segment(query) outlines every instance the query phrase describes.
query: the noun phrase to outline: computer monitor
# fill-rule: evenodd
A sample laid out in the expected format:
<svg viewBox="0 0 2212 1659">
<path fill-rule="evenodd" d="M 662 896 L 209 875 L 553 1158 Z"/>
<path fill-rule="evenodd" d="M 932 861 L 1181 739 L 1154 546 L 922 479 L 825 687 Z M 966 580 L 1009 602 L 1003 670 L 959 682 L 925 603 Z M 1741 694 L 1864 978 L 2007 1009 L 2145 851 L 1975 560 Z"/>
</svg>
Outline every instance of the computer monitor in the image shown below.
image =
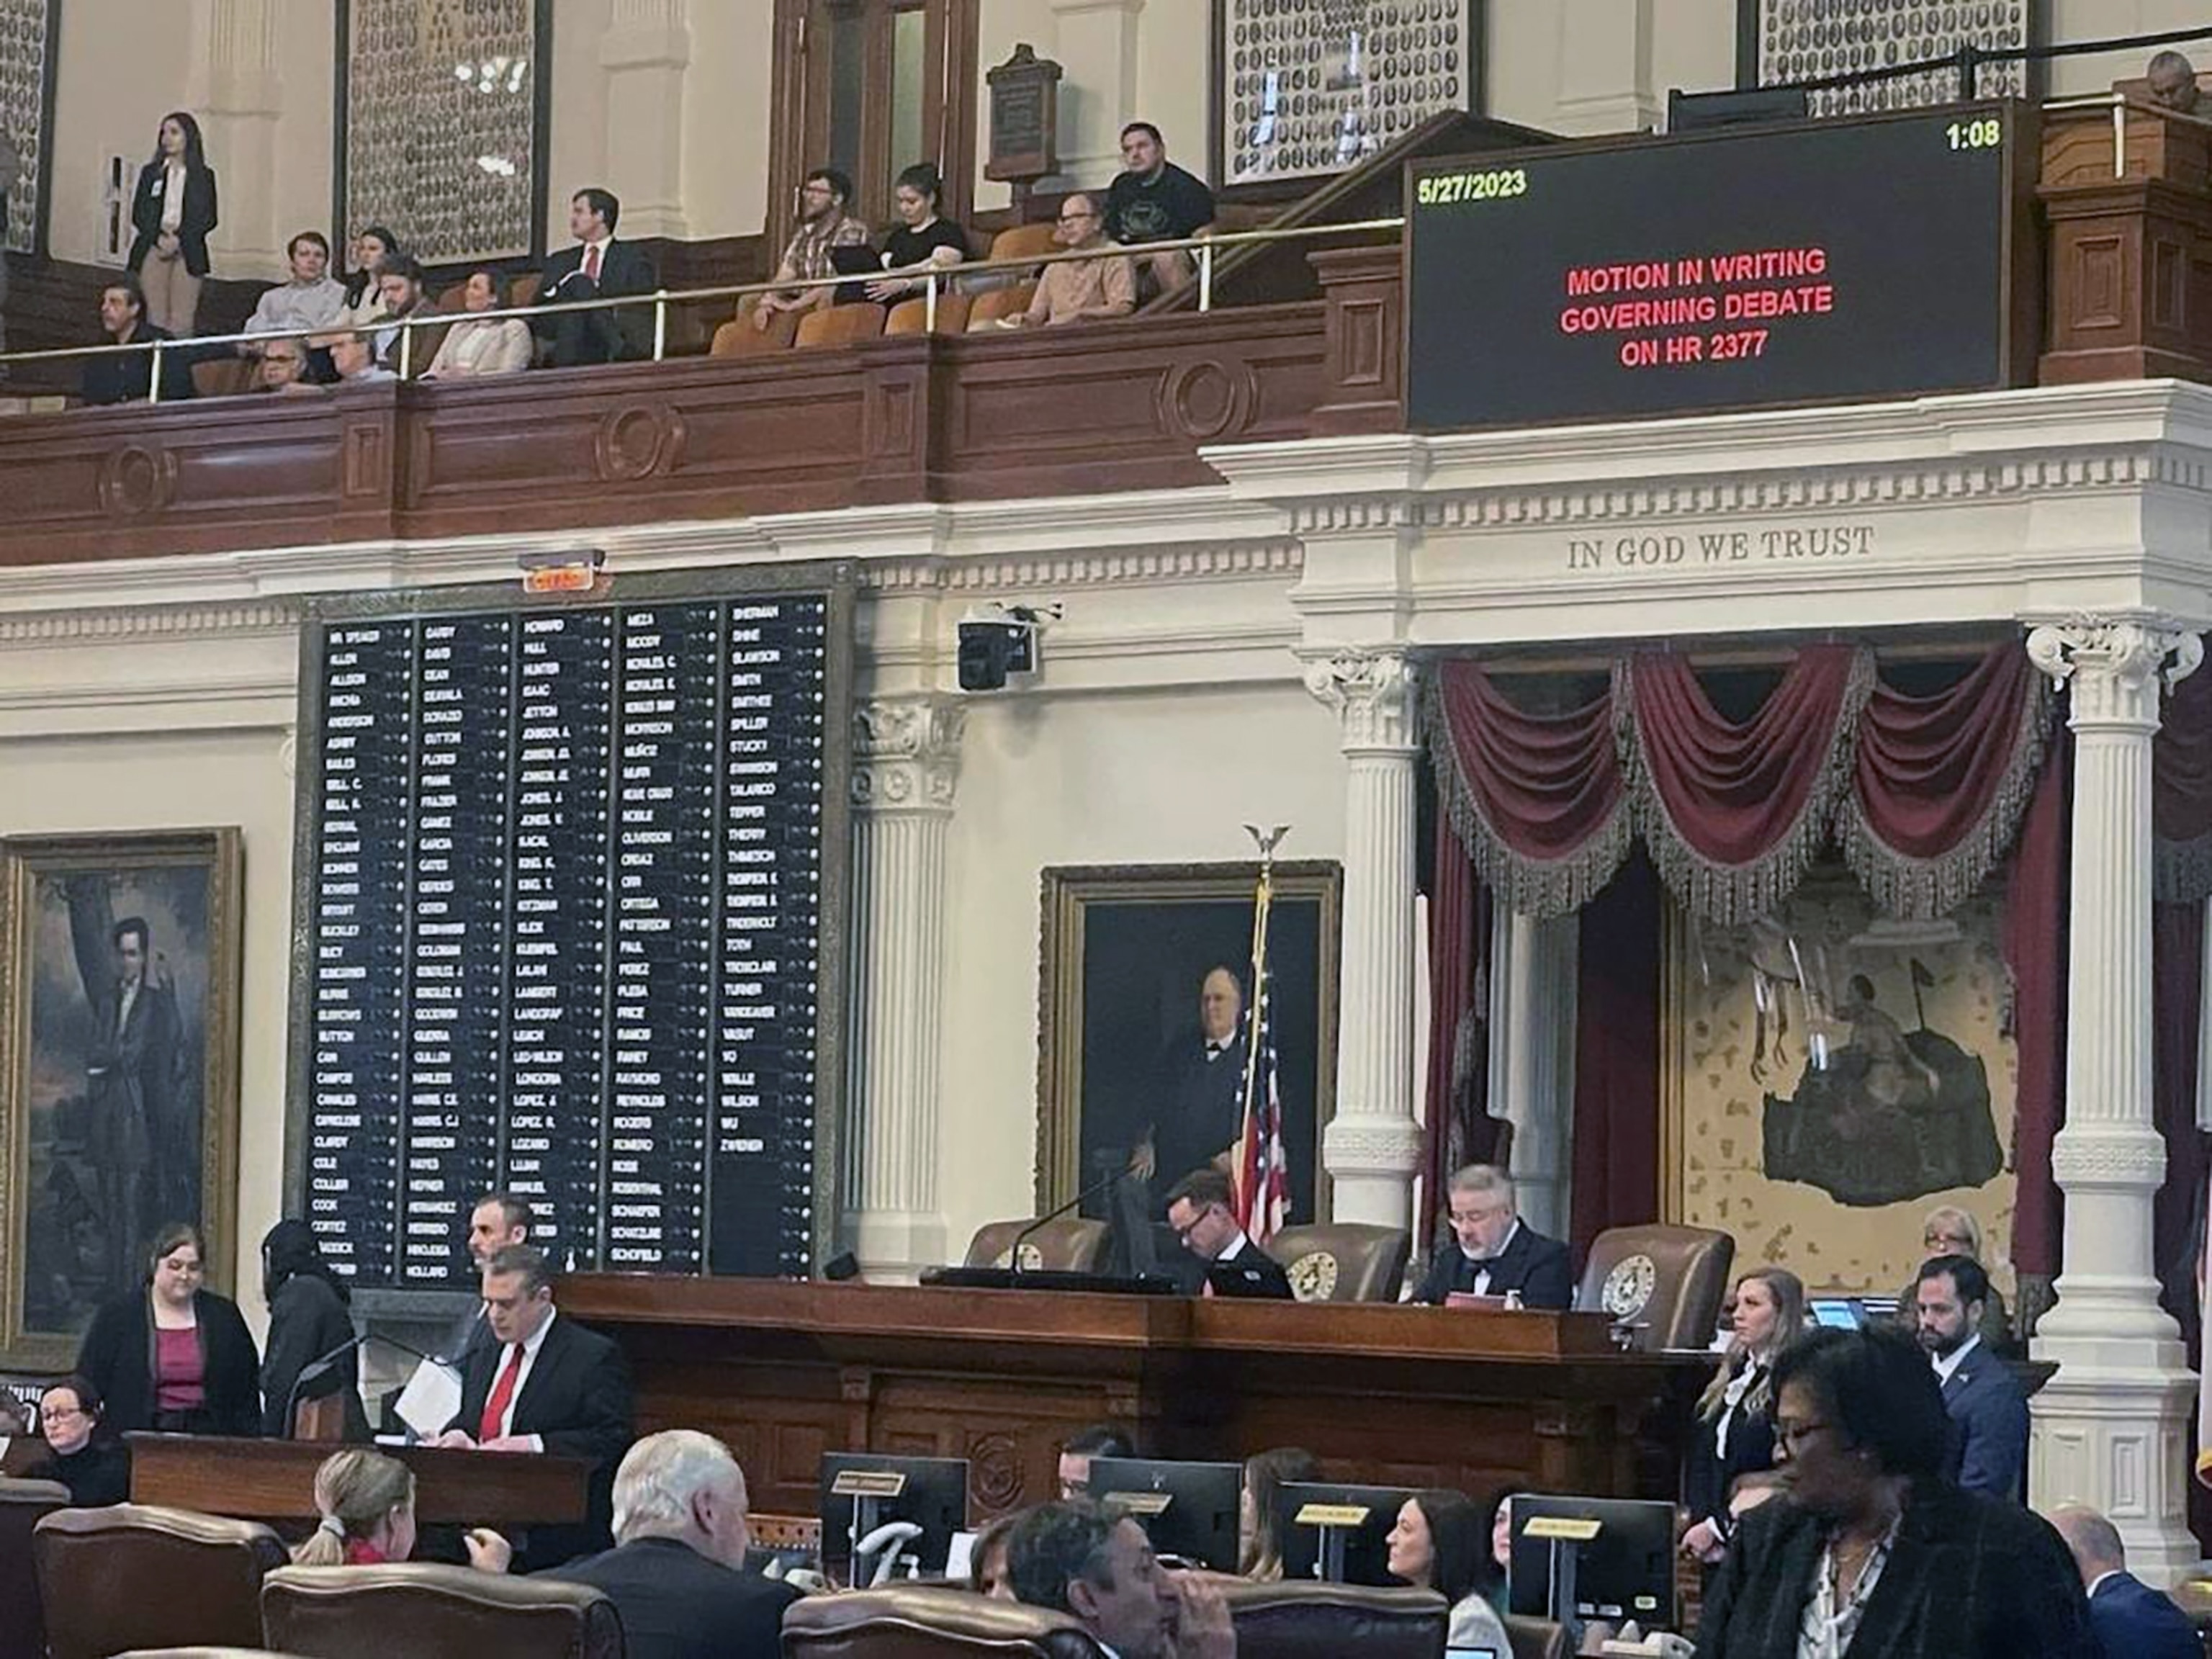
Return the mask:
<svg viewBox="0 0 2212 1659">
<path fill-rule="evenodd" d="M 905 1547 L 904 1555 L 915 1561 L 920 1573 L 937 1575 L 944 1572 L 952 1534 L 966 1528 L 968 1460 L 899 1456 L 867 1453 L 833 1453 L 822 1455 L 818 1473 L 822 1563 L 834 1580 L 849 1580 L 855 1544 L 891 1521 L 908 1521 L 922 1528 L 921 1536 Z"/>
<path fill-rule="evenodd" d="M 1091 1462 L 1090 1494 L 1111 1511 L 1130 1515 L 1145 1528 L 1156 1553 L 1231 1573 L 1238 1571 L 1241 1464 L 1095 1457 Z"/>
<path fill-rule="evenodd" d="M 1285 1579 L 1324 1578 L 1349 1584 L 1385 1587 L 1402 1583 L 1389 1573 L 1387 1538 L 1413 1489 L 1316 1483 L 1285 1483 L 1277 1497 L 1277 1536 L 1281 1540 Z M 1335 1517 L 1325 1527 L 1318 1523 L 1333 1512 Z"/>
<path fill-rule="evenodd" d="M 1577 1545 L 1573 1613 L 1580 1619 L 1601 1619 L 1617 1623 L 1632 1618 L 1646 1628 L 1673 1629 L 1676 1620 L 1674 1573 L 1674 1506 L 1668 1502 L 1566 1496 L 1515 1494 L 1510 1499 L 1511 1539 L 1508 1574 L 1510 1612 L 1528 1616 L 1550 1617 L 1553 1541 L 1527 1530 L 1539 1518 L 1596 1522 L 1596 1536 Z"/>
<path fill-rule="evenodd" d="M 1808 1306 L 1814 1325 L 1830 1328 L 1859 1329 L 1895 1320 L 1899 1307 L 1896 1297 L 1887 1296 L 1815 1296 L 1808 1298 Z"/>
<path fill-rule="evenodd" d="M 1717 126 L 1764 125 L 1809 118 L 1809 100 L 1804 88 L 1785 86 L 1692 93 L 1673 88 L 1668 95 L 1668 132 L 1671 135 Z"/>
</svg>

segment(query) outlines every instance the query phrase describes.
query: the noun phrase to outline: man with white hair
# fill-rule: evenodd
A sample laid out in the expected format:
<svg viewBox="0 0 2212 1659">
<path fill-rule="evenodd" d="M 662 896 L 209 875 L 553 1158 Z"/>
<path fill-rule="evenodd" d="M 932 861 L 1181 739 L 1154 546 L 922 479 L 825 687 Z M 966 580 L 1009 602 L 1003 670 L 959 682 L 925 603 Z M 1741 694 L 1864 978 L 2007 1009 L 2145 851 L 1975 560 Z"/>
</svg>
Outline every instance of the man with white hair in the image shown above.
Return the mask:
<svg viewBox="0 0 2212 1659">
<path fill-rule="evenodd" d="M 2068 1504 L 2051 1511 L 2047 1517 L 2073 1554 L 2087 1594 L 2092 1629 L 2104 1659 L 2201 1659 L 2203 1650 L 2189 1619 L 2169 1597 L 2140 1582 L 2126 1571 L 2124 1546 L 2116 1528 L 2104 1515 L 2086 1506 Z"/>
<path fill-rule="evenodd" d="M 799 1595 L 796 1589 L 744 1570 L 749 1540 L 745 1475 L 726 1444 L 713 1437 L 692 1430 L 669 1430 L 635 1442 L 621 1462 L 613 1483 L 615 1549 L 562 1566 L 548 1576 L 600 1589 L 613 1601 L 623 1626 L 629 1659 L 777 1659 L 783 1610 Z"/>
</svg>

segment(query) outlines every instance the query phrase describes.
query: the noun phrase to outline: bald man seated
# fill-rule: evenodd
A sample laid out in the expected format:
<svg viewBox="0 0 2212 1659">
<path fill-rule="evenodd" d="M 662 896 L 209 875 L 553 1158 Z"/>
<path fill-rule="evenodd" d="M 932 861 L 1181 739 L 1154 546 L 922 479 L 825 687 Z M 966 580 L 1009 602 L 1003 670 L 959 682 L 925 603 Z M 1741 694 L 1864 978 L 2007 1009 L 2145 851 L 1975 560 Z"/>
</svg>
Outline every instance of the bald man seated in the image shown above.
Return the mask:
<svg viewBox="0 0 2212 1659">
<path fill-rule="evenodd" d="M 2103 1659 L 2202 1659 L 2203 1649 L 2189 1619 L 2169 1597 L 2140 1582 L 2126 1571 L 2124 1545 L 2110 1519 L 2085 1505 L 2064 1505 L 2047 1516 L 2072 1553 L 2087 1595 L 2093 1632 Z"/>
</svg>

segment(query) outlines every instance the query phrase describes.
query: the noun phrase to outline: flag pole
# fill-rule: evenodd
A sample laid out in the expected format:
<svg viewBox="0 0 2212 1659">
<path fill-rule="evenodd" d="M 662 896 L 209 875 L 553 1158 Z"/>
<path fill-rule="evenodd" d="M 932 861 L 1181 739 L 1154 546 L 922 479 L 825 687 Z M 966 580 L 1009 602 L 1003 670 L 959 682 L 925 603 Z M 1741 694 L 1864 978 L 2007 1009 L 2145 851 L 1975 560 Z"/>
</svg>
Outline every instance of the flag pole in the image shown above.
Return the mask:
<svg viewBox="0 0 2212 1659">
<path fill-rule="evenodd" d="M 1266 992 L 1267 936 L 1273 892 L 1273 866 L 1275 850 L 1290 831 L 1290 825 L 1275 825 L 1269 830 L 1245 824 L 1260 854 L 1260 868 L 1255 891 L 1251 946 L 1250 1000 L 1248 1014 L 1246 1066 L 1242 1092 L 1242 1113 L 1235 1182 L 1236 1206 L 1239 1224 L 1249 1231 L 1252 1223 L 1255 1139 L 1257 1130 L 1256 1095 L 1261 1048 L 1260 1014 Z"/>
</svg>

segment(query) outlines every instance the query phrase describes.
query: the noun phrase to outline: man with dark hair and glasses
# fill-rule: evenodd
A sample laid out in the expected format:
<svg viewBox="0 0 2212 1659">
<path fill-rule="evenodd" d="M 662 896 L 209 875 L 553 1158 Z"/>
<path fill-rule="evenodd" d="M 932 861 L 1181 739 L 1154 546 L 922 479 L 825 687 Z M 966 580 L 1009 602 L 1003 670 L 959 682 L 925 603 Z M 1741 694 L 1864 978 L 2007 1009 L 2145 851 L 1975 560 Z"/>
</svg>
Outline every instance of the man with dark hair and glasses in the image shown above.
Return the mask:
<svg viewBox="0 0 2212 1659">
<path fill-rule="evenodd" d="M 1007 1535 L 1007 1574 L 1015 1598 L 1024 1604 L 1067 1613 L 1078 1620 L 1113 1659 L 1232 1659 L 1237 1644 L 1221 1592 L 1193 1576 L 1170 1574 L 1158 1560 L 1144 1532 L 1133 1519 L 1113 1516 L 1086 1498 L 1042 1504 L 1018 1516 Z"/>
<path fill-rule="evenodd" d="M 834 167 L 819 167 L 806 174 L 799 193 L 799 220 L 770 281 L 780 283 L 814 281 L 836 275 L 832 250 L 841 247 L 867 247 L 870 239 L 866 224 L 847 211 L 854 192 L 849 178 Z M 757 297 L 750 313 L 755 328 L 766 332 L 776 314 L 786 312 L 801 313 L 833 303 L 839 289 L 825 286 L 769 292 Z"/>
<path fill-rule="evenodd" d="M 1936 1381 L 1921 1349 L 1899 1330 L 1814 1329 L 1783 1349 L 1772 1366 L 1783 1497 L 1749 1512 L 1706 1598 L 1697 1652 L 1705 1659 L 2096 1659 L 2086 1602 L 2067 1547 L 2048 1523 L 2018 1505 L 1956 1489 L 1942 1479 L 1949 1431 Z"/>
</svg>

